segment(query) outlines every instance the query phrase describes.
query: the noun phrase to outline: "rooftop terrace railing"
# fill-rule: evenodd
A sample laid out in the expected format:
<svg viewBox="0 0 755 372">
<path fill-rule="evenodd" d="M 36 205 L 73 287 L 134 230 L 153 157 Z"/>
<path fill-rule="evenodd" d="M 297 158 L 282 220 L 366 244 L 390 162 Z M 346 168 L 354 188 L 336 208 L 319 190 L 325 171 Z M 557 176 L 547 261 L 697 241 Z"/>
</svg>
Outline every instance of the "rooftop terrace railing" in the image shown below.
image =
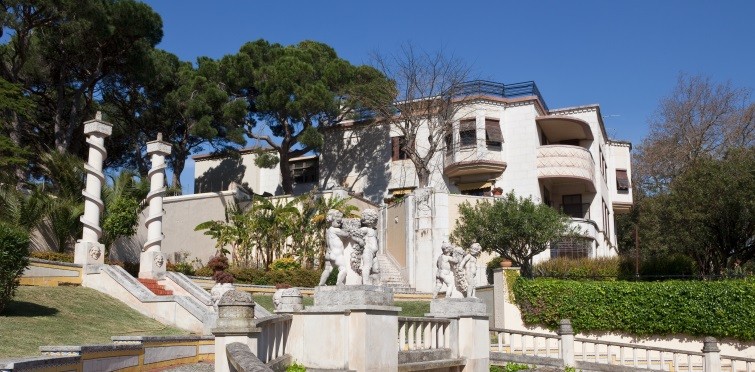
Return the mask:
<svg viewBox="0 0 755 372">
<path fill-rule="evenodd" d="M 526 96 L 536 96 L 539 100 L 545 110 L 548 111 L 548 107 L 537 86 L 534 81 L 530 81 L 510 84 L 506 84 L 482 80 L 472 80 L 474 81 L 465 82 L 459 85 L 453 95 L 455 97 L 464 97 L 483 94 L 506 98 L 512 98 Z"/>
</svg>

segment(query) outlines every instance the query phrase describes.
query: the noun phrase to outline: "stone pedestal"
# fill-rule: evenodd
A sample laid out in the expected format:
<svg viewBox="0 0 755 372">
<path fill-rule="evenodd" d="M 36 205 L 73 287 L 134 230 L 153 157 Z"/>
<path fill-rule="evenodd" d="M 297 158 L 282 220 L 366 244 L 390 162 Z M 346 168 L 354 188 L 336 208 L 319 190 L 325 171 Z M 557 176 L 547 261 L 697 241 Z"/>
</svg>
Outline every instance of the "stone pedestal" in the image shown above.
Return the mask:
<svg viewBox="0 0 755 372">
<path fill-rule="evenodd" d="M 302 295 L 298 288 L 284 288 L 276 290 L 273 296 L 273 300 L 275 307 L 275 313 L 289 313 L 298 312 L 303 310 Z"/>
<path fill-rule="evenodd" d="M 230 370 L 226 353 L 226 347 L 228 344 L 238 342 L 249 346 L 250 350 L 257 351 L 257 344 L 255 334 L 259 334 L 261 330 L 256 327 L 254 316 L 254 309 L 255 305 L 250 293 L 232 290 L 225 293 L 221 298 L 218 304 L 218 319 L 216 325 L 211 331 L 215 337 L 215 371 L 228 371 Z"/>
<path fill-rule="evenodd" d="M 140 257 L 140 264 L 138 276 L 139 278 L 143 278 L 160 280 L 165 279 L 167 258 L 163 252 L 156 250 L 141 252 Z"/>
<path fill-rule="evenodd" d="M 105 248 L 103 244 L 96 242 L 78 240 L 75 246 L 74 261 L 75 263 L 83 265 L 85 267 L 88 265 L 100 265 L 104 264 L 104 258 Z"/>
<path fill-rule="evenodd" d="M 298 345 L 292 345 L 291 352 L 293 359 L 311 369 L 333 369 L 363 371 L 397 371 L 398 367 L 397 353 L 398 315 L 400 308 L 393 306 L 393 294 L 390 288 L 378 286 L 363 285 L 315 287 L 314 305 L 306 308 L 303 312 L 295 313 L 289 340 L 302 340 Z"/>
<path fill-rule="evenodd" d="M 452 325 L 451 337 L 457 340 L 457 347 L 454 351 L 456 357 L 466 358 L 467 362 L 463 369 L 464 372 L 489 372 L 489 356 L 490 350 L 489 327 L 489 321 L 485 304 L 482 299 L 474 298 L 449 298 L 433 300 L 430 305 L 430 312 L 426 316 L 452 319 Z M 455 344 L 452 339 L 451 344 Z"/>
</svg>

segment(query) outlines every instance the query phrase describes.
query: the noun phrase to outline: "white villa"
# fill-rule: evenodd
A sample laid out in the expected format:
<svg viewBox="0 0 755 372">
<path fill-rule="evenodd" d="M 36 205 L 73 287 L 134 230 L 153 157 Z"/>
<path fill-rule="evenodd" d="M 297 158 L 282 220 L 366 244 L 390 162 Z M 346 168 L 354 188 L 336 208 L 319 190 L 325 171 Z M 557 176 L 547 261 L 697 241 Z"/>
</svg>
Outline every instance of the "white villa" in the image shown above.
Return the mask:
<svg viewBox="0 0 755 372">
<path fill-rule="evenodd" d="M 493 197 L 494 191 L 513 192 L 520 196 L 531 197 L 571 216 L 575 225 L 583 232 L 584 239 L 557 242 L 552 249 L 537 256 L 535 262 L 561 256 L 584 257 L 616 256 L 615 214 L 628 212 L 633 202 L 631 186 L 630 143 L 608 139 L 598 104 L 549 110 L 534 81 L 508 85 L 474 80 L 465 88 L 464 107 L 455 119 L 452 134 L 446 138 L 446 148 L 434 157 L 429 185 L 432 189 L 430 224 L 432 249 L 423 253 L 417 235 L 424 226 L 419 226 L 419 207 L 414 203 L 390 203 L 401 195 L 411 195 L 418 185 L 414 166 L 401 151 L 399 131 L 390 124 L 348 122 L 339 127 L 327 130 L 323 154 L 293 159 L 297 194 L 318 187 L 325 190 L 341 187 L 383 208 L 382 253 L 394 264 L 406 282 L 419 290 L 428 290 L 433 283 L 432 265 L 442 243 L 454 227 L 459 203 Z M 260 169 L 253 164 L 257 149 L 243 149 L 239 159 L 220 158 L 209 155 L 195 155 L 195 185 L 197 192 L 221 192 L 233 181 L 247 186 L 257 194 L 281 194 L 279 169 Z M 420 141 L 428 135 L 419 133 L 417 149 L 424 148 Z"/>
</svg>

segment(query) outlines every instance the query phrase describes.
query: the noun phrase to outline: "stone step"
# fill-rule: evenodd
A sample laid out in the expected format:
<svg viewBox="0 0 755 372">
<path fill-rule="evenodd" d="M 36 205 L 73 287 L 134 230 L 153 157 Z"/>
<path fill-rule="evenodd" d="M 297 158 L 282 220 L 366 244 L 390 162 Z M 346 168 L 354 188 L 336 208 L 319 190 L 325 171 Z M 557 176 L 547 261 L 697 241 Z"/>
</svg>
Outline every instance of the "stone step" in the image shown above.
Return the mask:
<svg viewBox="0 0 755 372">
<path fill-rule="evenodd" d="M 154 279 L 138 278 L 138 281 L 153 293 L 158 296 L 169 295 L 173 295 L 173 291 L 166 289 L 164 285 L 159 284 L 157 280 Z"/>
</svg>

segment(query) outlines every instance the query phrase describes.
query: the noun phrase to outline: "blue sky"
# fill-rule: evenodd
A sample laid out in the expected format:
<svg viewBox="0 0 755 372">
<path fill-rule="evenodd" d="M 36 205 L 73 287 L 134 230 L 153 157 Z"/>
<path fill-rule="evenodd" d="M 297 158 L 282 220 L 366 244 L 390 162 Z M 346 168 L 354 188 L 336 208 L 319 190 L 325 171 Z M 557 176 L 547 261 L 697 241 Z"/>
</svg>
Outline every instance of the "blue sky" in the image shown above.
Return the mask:
<svg viewBox="0 0 755 372">
<path fill-rule="evenodd" d="M 293 44 L 308 38 L 329 44 L 344 58 L 355 64 L 369 63 L 372 51 L 391 53 L 407 42 L 430 51 L 442 49 L 471 65 L 474 75 L 497 82 L 510 83 L 534 80 L 550 108 L 600 103 L 608 136 L 639 144 L 647 132 L 649 118 L 653 115 L 659 99 L 671 91 L 680 72 L 707 75 L 718 81 L 730 81 L 736 86 L 755 89 L 755 1 L 469 1 L 303 1 L 152 0 L 146 1 L 163 17 L 164 37 L 159 47 L 193 62 L 198 56 L 220 57 L 237 52 L 243 43 L 261 38 L 283 44 Z M 193 192 L 193 164 L 190 160 L 182 176 L 185 194 Z"/>
</svg>

